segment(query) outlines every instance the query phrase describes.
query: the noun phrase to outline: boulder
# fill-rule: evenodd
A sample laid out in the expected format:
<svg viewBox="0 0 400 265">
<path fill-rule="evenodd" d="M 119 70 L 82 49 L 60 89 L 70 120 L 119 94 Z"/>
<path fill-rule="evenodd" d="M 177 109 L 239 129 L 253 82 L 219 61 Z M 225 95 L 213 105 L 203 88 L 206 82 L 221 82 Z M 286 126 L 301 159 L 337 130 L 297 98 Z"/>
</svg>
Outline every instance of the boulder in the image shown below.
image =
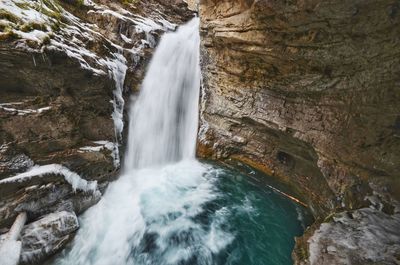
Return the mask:
<svg viewBox="0 0 400 265">
<path fill-rule="evenodd" d="M 22 248 L 21 255 L 21 264 L 37 264 L 63 248 L 72 238 L 75 232 L 79 227 L 77 216 L 73 212 L 61 211 L 62 212 L 51 213 L 34 222 L 27 225 L 23 228 L 21 235 Z"/>
</svg>

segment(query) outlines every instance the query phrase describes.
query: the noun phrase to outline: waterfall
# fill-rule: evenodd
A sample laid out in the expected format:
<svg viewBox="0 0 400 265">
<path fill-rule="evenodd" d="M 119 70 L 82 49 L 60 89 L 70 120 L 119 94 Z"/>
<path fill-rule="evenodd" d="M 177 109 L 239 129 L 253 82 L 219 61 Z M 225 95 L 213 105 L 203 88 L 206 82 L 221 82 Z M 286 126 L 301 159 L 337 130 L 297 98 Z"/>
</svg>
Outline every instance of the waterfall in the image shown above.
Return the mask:
<svg viewBox="0 0 400 265">
<path fill-rule="evenodd" d="M 200 40 L 198 28 L 200 19 L 195 18 L 186 25 L 179 28 L 176 32 L 167 34 L 163 36 L 151 62 L 141 88 L 141 92 L 131 108 L 128 145 L 124 168 L 125 171 L 152 166 L 160 166 L 179 161 L 183 159 L 194 158 L 198 119 L 198 107 L 200 80 L 199 53 L 199 46 Z"/>
<path fill-rule="evenodd" d="M 194 18 L 188 23 L 180 27 L 176 32 L 168 33 L 163 36 L 150 64 L 139 95 L 136 100 L 132 101 L 127 152 L 122 175 L 118 180 L 110 184 L 101 201 L 85 213 L 80 219 L 81 226 L 70 250 L 57 260 L 55 264 L 68 265 L 188 264 L 213 264 L 213 255 L 223 249 L 233 240 L 233 236 L 220 229 L 222 215 L 218 214 L 208 226 L 202 225 L 197 217 L 202 215 L 207 211 L 203 207 L 218 196 L 211 177 L 211 167 L 194 160 L 198 119 L 198 106 L 200 83 L 199 52 L 199 18 Z"/>
<path fill-rule="evenodd" d="M 200 78 L 199 61 L 199 18 L 194 19 L 174 32 L 163 36 L 150 64 L 139 95 L 131 104 L 128 146 L 121 177 L 109 185 L 100 202 L 85 213 L 80 219 L 80 228 L 69 249 L 56 259 L 54 265 L 203 265 L 226 264 L 290 264 L 297 222 L 295 207 L 291 218 L 287 208 L 294 206 L 282 201 L 275 189 L 268 191 L 256 189 L 262 181 L 257 181 L 256 185 L 245 181 L 241 174 L 197 161 L 194 157 L 197 129 Z M 277 206 L 271 200 L 277 202 Z M 292 219 L 296 222 L 288 222 Z"/>
</svg>

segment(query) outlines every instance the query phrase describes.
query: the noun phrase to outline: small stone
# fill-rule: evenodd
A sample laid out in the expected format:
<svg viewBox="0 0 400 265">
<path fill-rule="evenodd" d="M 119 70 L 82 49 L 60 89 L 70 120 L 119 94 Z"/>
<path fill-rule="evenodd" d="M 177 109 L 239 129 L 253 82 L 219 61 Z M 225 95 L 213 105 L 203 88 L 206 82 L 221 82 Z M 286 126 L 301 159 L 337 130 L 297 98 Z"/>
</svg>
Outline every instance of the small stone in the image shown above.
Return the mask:
<svg viewBox="0 0 400 265">
<path fill-rule="evenodd" d="M 336 247 L 332 246 L 328 246 L 327 249 L 328 253 L 336 252 L 337 251 Z"/>
</svg>

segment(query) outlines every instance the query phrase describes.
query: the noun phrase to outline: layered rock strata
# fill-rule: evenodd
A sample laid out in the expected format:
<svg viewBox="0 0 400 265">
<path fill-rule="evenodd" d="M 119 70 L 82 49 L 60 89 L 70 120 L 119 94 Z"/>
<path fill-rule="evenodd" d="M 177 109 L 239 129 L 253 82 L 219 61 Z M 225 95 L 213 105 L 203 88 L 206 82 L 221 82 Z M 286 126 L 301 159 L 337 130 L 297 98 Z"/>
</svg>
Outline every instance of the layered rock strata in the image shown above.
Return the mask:
<svg viewBox="0 0 400 265">
<path fill-rule="evenodd" d="M 399 2 L 390 0 L 370 1 L 290 1 L 243 0 L 227 1 L 205 0 L 200 2 L 203 81 L 201 123 L 199 142 L 199 154 L 206 157 L 240 160 L 276 177 L 292 187 L 292 193 L 307 204 L 318 221 L 312 228 L 318 229 L 320 222 L 333 213 L 359 209 L 374 206 L 365 198 L 377 192 L 388 198 L 388 208 L 394 208 L 392 199 L 399 199 L 400 189 L 399 173 L 400 167 L 400 44 L 400 27 Z M 306 239 L 295 257 L 309 262 L 309 247 Z M 352 228 L 350 224 L 342 232 Z M 389 218 L 394 212 L 389 210 Z"/>
</svg>

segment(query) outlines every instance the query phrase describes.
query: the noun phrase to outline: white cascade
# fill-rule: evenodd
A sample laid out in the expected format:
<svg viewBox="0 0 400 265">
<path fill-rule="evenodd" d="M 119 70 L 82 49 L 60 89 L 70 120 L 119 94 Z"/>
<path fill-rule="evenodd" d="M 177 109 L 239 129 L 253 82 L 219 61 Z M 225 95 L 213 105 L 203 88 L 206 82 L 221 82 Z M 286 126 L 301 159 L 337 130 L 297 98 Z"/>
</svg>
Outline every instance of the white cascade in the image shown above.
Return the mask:
<svg viewBox="0 0 400 265">
<path fill-rule="evenodd" d="M 86 212 L 80 220 L 81 226 L 69 250 L 55 262 L 61 265 L 112 265 L 169 264 L 214 264 L 213 257 L 233 241 L 233 236 L 221 228 L 226 213 L 222 210 L 216 212 L 210 224 L 206 226 L 200 222 L 199 216 L 206 212 L 205 205 L 220 195 L 214 185 L 215 178 L 209 176 L 217 174 L 210 166 L 206 166 L 195 160 L 195 150 L 198 120 L 198 106 L 200 82 L 199 53 L 199 19 L 195 18 L 175 32 L 164 34 L 150 64 L 138 98 L 132 102 L 133 107 L 131 111 L 127 154 L 124 162 L 123 175 L 116 181 L 110 184 L 101 201 Z"/>
<path fill-rule="evenodd" d="M 200 39 L 198 29 L 198 19 L 196 18 L 186 25 L 179 28 L 177 32 L 164 35 L 155 53 L 142 85 L 141 91 L 131 110 L 128 145 L 125 161 L 125 170 L 129 170 L 166 164 L 188 158 L 194 158 L 198 119 L 198 109 L 200 78 L 199 55 L 199 45 Z"/>
</svg>

